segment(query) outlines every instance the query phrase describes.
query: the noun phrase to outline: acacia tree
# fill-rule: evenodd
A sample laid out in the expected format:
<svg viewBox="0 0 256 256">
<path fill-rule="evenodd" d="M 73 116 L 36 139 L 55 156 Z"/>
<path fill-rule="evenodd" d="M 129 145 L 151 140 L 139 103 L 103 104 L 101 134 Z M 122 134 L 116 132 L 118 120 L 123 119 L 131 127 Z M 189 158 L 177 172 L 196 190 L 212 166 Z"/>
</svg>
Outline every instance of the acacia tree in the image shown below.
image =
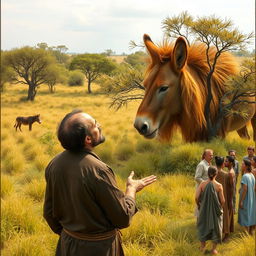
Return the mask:
<svg viewBox="0 0 256 256">
<path fill-rule="evenodd" d="M 5 57 L 6 52 L 2 51 L 1 52 L 1 58 L 0 75 L 1 79 L 0 80 L 0 90 L 2 93 L 4 89 L 4 85 L 9 82 L 12 82 L 15 78 L 15 74 L 13 70 L 6 64 Z"/>
<path fill-rule="evenodd" d="M 219 102 L 218 117 L 217 115 L 215 126 L 216 132 L 221 128 L 221 124 L 224 117 L 229 114 L 240 115 L 244 116 L 246 118 L 247 113 L 246 110 L 249 104 L 256 104 L 255 98 L 256 94 L 255 79 L 255 58 L 247 59 L 242 62 L 240 72 L 236 75 L 231 77 L 227 83 L 227 90 L 221 98 Z M 241 102 L 245 107 L 239 110 L 235 108 L 237 104 L 241 104 Z M 254 141 L 256 141 L 256 134 L 254 134 Z M 254 122 L 256 123 L 255 117 L 253 117 Z"/>
<path fill-rule="evenodd" d="M 58 63 L 67 65 L 70 58 L 66 53 L 68 49 L 65 45 L 52 46 L 48 46 L 48 44 L 44 42 L 43 42 L 36 44 L 36 47 L 50 52 L 56 59 L 56 60 Z"/>
<path fill-rule="evenodd" d="M 238 31 L 233 25 L 232 20 L 224 20 L 213 15 L 208 17 L 204 17 L 194 20 L 193 17 L 186 12 L 184 12 L 179 15 L 167 18 L 163 21 L 163 28 L 166 36 L 175 38 L 179 36 L 184 36 L 189 44 L 189 36 L 190 34 L 193 40 L 203 42 L 206 46 L 206 58 L 209 69 L 207 76 L 207 95 L 204 113 L 207 125 L 208 134 L 207 135 L 208 141 L 217 135 L 223 119 L 233 107 L 235 105 L 242 102 L 250 104 L 255 104 L 255 101 L 241 100 L 245 97 L 252 97 L 256 95 L 255 89 L 248 89 L 250 78 L 255 78 L 253 72 L 249 72 L 245 77 L 249 78 L 245 81 L 242 74 L 240 74 L 240 81 L 244 80 L 243 88 L 246 87 L 245 90 L 237 87 L 235 83 L 233 84 L 233 88 L 229 87 L 227 92 L 224 94 L 224 98 L 219 99 L 220 106 L 217 115 L 217 122 L 212 122 L 210 115 L 210 107 L 213 101 L 212 90 L 212 77 L 215 71 L 216 64 L 219 58 L 224 52 L 244 49 L 246 45 L 250 43 L 250 40 L 254 37 L 253 33 L 248 34 L 244 34 Z M 212 60 L 209 53 L 211 47 L 215 47 L 216 51 L 214 58 Z M 225 99 L 227 99 L 227 95 L 232 100 L 228 105 L 224 106 Z"/>
<path fill-rule="evenodd" d="M 28 85 L 28 91 L 27 100 L 33 101 L 36 95 L 38 87 L 42 84 L 54 83 L 57 75 L 57 71 L 53 68 L 55 64 L 54 58 L 46 51 L 42 49 L 37 49 L 30 47 L 25 47 L 16 49 L 6 52 L 5 57 L 5 61 L 7 66 L 9 66 L 16 75 L 13 81 L 15 83 L 25 84 Z"/>
<path fill-rule="evenodd" d="M 80 54 L 75 57 L 71 62 L 70 66 L 70 70 L 80 69 L 85 75 L 88 83 L 88 93 L 92 93 L 91 87 L 91 83 L 97 79 L 101 74 L 110 74 L 115 68 L 115 64 L 105 56 L 101 54 Z"/>
<path fill-rule="evenodd" d="M 111 101 L 110 107 L 114 107 L 114 108 L 118 109 L 123 106 L 127 105 L 128 102 L 136 100 L 142 100 L 144 96 L 144 92 L 145 88 L 143 87 L 141 83 L 143 79 L 143 72 L 139 69 L 137 69 L 126 63 L 122 63 L 117 69 L 113 75 L 114 76 L 110 76 L 106 75 L 101 77 L 100 81 L 100 85 L 103 91 L 111 96 L 112 100 Z"/>
</svg>

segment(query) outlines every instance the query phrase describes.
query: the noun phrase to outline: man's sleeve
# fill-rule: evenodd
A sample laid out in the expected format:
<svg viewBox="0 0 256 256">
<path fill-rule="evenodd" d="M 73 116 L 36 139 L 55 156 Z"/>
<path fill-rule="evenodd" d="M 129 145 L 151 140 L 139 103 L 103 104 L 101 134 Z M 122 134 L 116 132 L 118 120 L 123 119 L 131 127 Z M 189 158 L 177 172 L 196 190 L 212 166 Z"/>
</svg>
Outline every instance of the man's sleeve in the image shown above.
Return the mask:
<svg viewBox="0 0 256 256">
<path fill-rule="evenodd" d="M 198 184 L 199 184 L 203 181 L 202 177 L 203 173 L 203 165 L 202 164 L 198 164 L 197 169 L 196 167 L 195 179 Z"/>
<path fill-rule="evenodd" d="M 46 168 L 45 177 L 46 181 L 46 185 L 45 198 L 43 209 L 43 215 L 49 226 L 52 230 L 55 233 L 60 235 L 62 230 L 62 226 L 61 225 L 56 218 L 53 217 L 52 208 L 52 195 L 50 179 L 49 170 L 50 169 Z"/>
<path fill-rule="evenodd" d="M 99 171 L 99 175 L 96 179 L 96 198 L 97 202 L 105 213 L 106 216 L 113 225 L 114 227 L 119 228 L 124 228 L 129 226 L 132 217 L 137 211 L 134 199 L 130 197 L 125 195 L 122 191 L 117 188 L 114 176 L 111 172 L 107 172 L 105 171 Z"/>
</svg>

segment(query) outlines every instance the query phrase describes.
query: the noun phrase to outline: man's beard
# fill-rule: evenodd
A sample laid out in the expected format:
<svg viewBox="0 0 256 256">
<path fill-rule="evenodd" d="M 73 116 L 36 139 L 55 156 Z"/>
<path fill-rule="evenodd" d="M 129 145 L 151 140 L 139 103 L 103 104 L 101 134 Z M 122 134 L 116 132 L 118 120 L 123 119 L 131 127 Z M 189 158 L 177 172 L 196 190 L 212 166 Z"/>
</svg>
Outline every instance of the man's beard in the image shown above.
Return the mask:
<svg viewBox="0 0 256 256">
<path fill-rule="evenodd" d="M 105 142 L 105 137 L 102 135 L 99 136 L 101 137 L 97 140 L 93 138 L 92 139 L 92 146 L 95 147 L 100 144 Z"/>
</svg>

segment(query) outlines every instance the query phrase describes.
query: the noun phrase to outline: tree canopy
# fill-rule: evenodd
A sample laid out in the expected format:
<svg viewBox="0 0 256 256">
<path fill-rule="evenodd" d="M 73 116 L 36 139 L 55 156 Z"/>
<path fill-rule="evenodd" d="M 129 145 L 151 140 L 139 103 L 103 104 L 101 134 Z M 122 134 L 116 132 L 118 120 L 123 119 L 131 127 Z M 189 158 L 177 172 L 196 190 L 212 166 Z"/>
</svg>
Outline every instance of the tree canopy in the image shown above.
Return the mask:
<svg viewBox="0 0 256 256">
<path fill-rule="evenodd" d="M 138 51 L 134 53 L 127 56 L 124 60 L 125 62 L 129 64 L 133 67 L 139 69 L 145 69 L 146 65 L 146 61 L 147 55 L 144 51 Z"/>
<path fill-rule="evenodd" d="M 91 84 L 94 81 L 102 74 L 110 74 L 115 68 L 116 67 L 114 63 L 109 59 L 105 56 L 101 54 L 81 54 L 76 56 L 75 56 L 70 65 L 70 70 L 73 70 L 78 69 L 82 71 L 86 77 L 88 84 L 88 93 L 92 93 Z"/>
<path fill-rule="evenodd" d="M 30 47 L 24 47 L 22 48 L 16 49 L 6 52 L 5 57 L 4 55 L 4 60 L 7 66 L 11 68 L 12 72 L 16 74 L 15 78 L 13 79 L 14 83 L 19 83 L 28 85 L 28 91 L 27 100 L 33 101 L 36 95 L 39 85 L 43 84 L 47 84 L 51 83 L 52 84 L 56 82 L 57 72 L 54 66 L 56 63 L 53 57 L 46 51 L 42 49 L 38 49 Z"/>
</svg>

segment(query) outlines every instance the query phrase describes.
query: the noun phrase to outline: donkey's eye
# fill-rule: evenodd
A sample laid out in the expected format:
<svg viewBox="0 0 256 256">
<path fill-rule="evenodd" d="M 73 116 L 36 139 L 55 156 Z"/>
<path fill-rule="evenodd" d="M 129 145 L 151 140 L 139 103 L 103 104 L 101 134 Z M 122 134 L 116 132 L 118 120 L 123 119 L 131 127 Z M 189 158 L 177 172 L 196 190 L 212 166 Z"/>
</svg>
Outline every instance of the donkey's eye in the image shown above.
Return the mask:
<svg viewBox="0 0 256 256">
<path fill-rule="evenodd" d="M 162 86 L 159 88 L 159 93 L 162 93 L 168 90 L 170 88 L 166 85 Z"/>
</svg>

